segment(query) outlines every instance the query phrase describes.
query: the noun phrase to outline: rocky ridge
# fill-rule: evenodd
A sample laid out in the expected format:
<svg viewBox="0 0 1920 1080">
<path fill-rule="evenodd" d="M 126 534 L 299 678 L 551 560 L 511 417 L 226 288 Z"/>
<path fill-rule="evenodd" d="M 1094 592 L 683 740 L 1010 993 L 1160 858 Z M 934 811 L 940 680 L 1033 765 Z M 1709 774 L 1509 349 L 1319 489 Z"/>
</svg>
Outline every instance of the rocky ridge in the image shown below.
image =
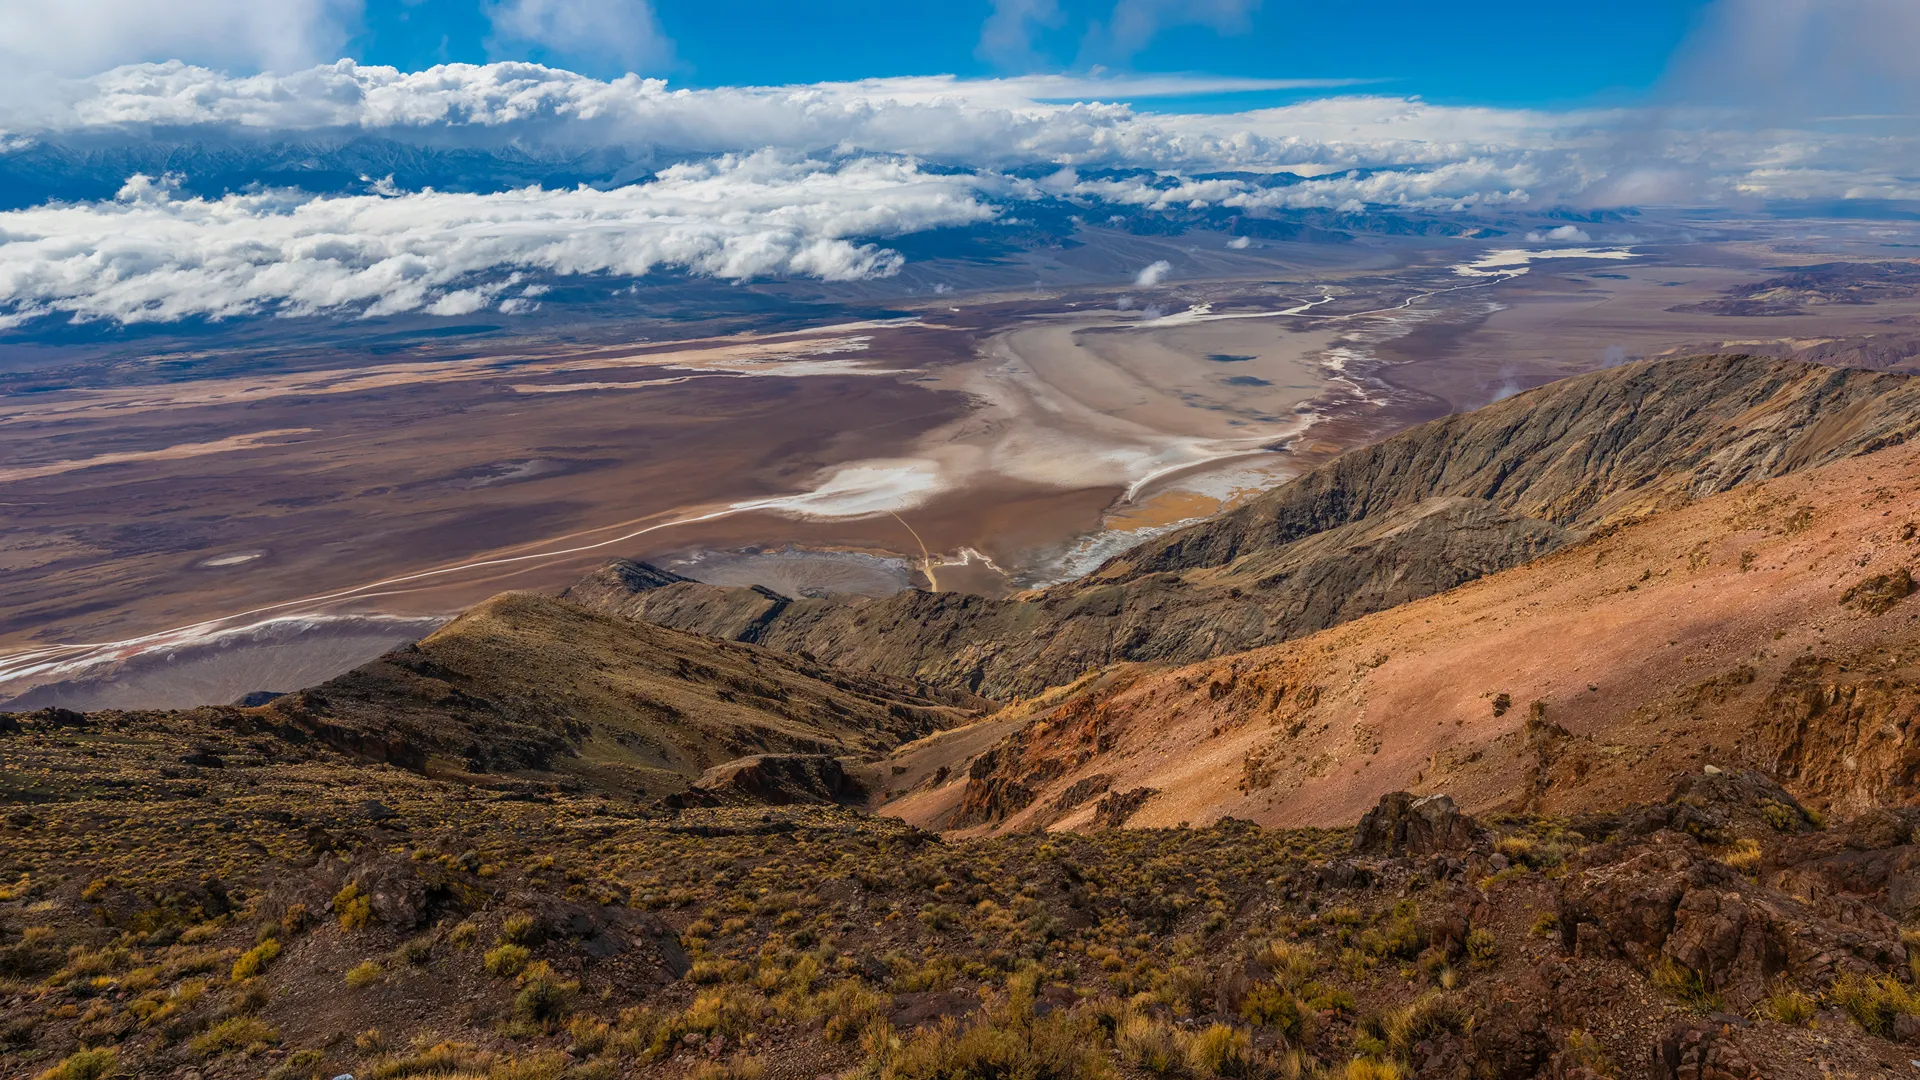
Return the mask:
<svg viewBox="0 0 1920 1080">
<path fill-rule="evenodd" d="M 568 592 L 575 600 L 623 616 L 833 660 L 835 664 L 1007 700 L 1031 695 L 1117 662 L 1187 663 L 1222 656 L 1316 632 L 1529 562 L 1605 527 L 1731 489 L 1893 446 L 1920 435 L 1920 385 L 1904 374 L 1834 369 L 1790 360 L 1713 355 L 1628 365 L 1547 385 L 1479 410 L 1425 424 L 1319 467 L 1237 509 L 1119 555 L 1083 580 L 1005 599 L 913 591 L 884 599 L 788 598 L 769 591 L 664 580 L 656 569 L 625 561 L 609 565 Z"/>
</svg>

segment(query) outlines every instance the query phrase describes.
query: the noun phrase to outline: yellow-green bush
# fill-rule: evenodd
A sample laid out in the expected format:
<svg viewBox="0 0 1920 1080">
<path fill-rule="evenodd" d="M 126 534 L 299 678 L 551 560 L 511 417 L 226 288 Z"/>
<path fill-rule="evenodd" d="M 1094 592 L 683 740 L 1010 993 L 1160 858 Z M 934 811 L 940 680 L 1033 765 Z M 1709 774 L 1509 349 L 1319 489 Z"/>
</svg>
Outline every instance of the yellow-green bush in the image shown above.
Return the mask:
<svg viewBox="0 0 1920 1080">
<path fill-rule="evenodd" d="M 483 957 L 485 969 L 491 974 L 497 977 L 506 978 L 517 976 L 525 969 L 531 957 L 530 951 L 523 946 L 515 944 L 502 944 L 486 952 Z"/>
<path fill-rule="evenodd" d="M 347 931 L 357 931 L 371 926 L 374 919 L 370 898 L 362 893 L 356 884 L 349 882 L 333 897 L 334 909 L 342 928 Z"/>
<path fill-rule="evenodd" d="M 111 1048 L 81 1050 L 69 1056 L 53 1067 L 38 1074 L 37 1080 L 101 1080 L 114 1074 L 118 1067 L 118 1052 Z"/>
<path fill-rule="evenodd" d="M 253 1016 L 233 1016 L 222 1021 L 190 1042 L 190 1048 L 203 1058 L 234 1051 L 255 1052 L 276 1043 L 279 1038 L 278 1033 Z"/>
<path fill-rule="evenodd" d="M 1195 1072 L 1204 1075 L 1227 1077 L 1249 1076 L 1253 1069 L 1251 1040 L 1245 1032 L 1226 1024 L 1215 1023 L 1194 1035 L 1188 1043 L 1187 1052 L 1188 1061 Z"/>
<path fill-rule="evenodd" d="M 1831 1000 L 1850 1015 L 1864 1030 L 1882 1037 L 1890 1037 L 1895 1019 L 1899 1014 L 1920 1014 L 1920 999 L 1908 987 L 1889 976 L 1871 976 L 1848 974 L 1836 979 L 1829 994 Z"/>
<path fill-rule="evenodd" d="M 269 938 L 242 954 L 232 967 L 231 976 L 232 981 L 238 982 L 261 975 L 271 963 L 280 955 L 282 948 L 278 940 L 273 938 Z"/>
</svg>

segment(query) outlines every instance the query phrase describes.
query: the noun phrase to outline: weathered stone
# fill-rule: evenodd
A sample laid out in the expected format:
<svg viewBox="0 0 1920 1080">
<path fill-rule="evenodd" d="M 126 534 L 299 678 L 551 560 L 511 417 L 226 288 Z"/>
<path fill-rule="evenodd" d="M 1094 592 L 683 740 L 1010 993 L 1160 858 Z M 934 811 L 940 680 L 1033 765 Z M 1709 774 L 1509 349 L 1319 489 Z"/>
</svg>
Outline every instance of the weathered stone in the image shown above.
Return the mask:
<svg viewBox="0 0 1920 1080">
<path fill-rule="evenodd" d="M 1447 852 L 1470 851 L 1486 845 L 1486 834 L 1472 818 L 1461 812 L 1449 796 L 1442 794 L 1415 796 L 1405 792 L 1394 792 L 1383 796 L 1376 807 L 1363 816 L 1354 836 L 1353 849 L 1356 853 L 1395 856 L 1416 856 Z"/>
<path fill-rule="evenodd" d="M 851 803 L 864 799 L 866 791 L 845 769 L 841 761 L 832 755 L 768 754 L 740 758 L 706 769 L 687 792 L 664 800 L 671 806 L 747 803 L 770 805 Z"/>
</svg>

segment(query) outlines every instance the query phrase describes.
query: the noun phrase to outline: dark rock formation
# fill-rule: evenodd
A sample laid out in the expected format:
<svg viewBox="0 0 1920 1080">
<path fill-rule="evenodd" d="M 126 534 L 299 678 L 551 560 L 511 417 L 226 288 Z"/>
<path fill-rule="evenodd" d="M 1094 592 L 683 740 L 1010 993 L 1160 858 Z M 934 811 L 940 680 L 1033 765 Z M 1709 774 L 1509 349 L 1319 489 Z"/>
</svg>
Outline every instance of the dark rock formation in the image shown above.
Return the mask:
<svg viewBox="0 0 1920 1080">
<path fill-rule="evenodd" d="M 1095 805 L 1094 824 L 1096 828 L 1122 828 L 1151 798 L 1160 793 L 1155 788 L 1141 787 L 1119 792 L 1110 792 Z"/>
<path fill-rule="evenodd" d="M 836 758 L 829 755 L 755 755 L 723 763 L 704 771 L 688 791 L 669 798 L 671 806 L 711 805 L 715 806 L 742 802 L 769 805 L 851 803 L 862 801 L 867 793 Z"/>
<path fill-rule="evenodd" d="M 1747 1080 L 1765 1075 L 1728 1037 L 1733 1024 L 1680 1020 L 1656 1049 L 1655 1076 L 1661 1080 Z"/>
<path fill-rule="evenodd" d="M 1442 794 L 1415 796 L 1405 792 L 1393 792 L 1382 797 L 1378 805 L 1362 817 L 1353 839 L 1354 853 L 1400 857 L 1472 851 L 1487 844 L 1486 834 L 1471 817 L 1461 812 L 1449 796 Z"/>
</svg>

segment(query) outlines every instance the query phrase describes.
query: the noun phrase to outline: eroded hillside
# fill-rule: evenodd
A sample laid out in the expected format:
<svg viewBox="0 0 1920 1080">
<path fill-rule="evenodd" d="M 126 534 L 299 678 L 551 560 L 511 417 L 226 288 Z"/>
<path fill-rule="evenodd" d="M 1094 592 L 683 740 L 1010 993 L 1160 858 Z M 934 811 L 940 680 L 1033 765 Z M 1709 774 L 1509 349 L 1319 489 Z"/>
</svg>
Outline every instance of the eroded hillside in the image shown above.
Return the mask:
<svg viewBox="0 0 1920 1080">
<path fill-rule="evenodd" d="M 971 760 L 916 761 L 926 783 L 887 809 L 930 827 L 1081 828 L 1114 823 L 1112 799 L 1132 797 L 1123 821 L 1160 826 L 1233 817 L 1265 822 L 1332 824 L 1352 819 L 1384 790 L 1449 791 L 1471 808 L 1565 813 L 1648 799 L 1699 767 L 1763 769 L 1821 807 L 1845 814 L 1920 797 L 1920 600 L 1909 598 L 1920 563 L 1920 443 L 1907 443 L 1619 522 L 1535 562 L 1292 642 L 1176 669 L 1132 666 L 997 719 L 1007 737 Z"/>
<path fill-rule="evenodd" d="M 1720 355 L 1637 364 L 1564 380 L 1472 412 L 1435 421 L 1343 456 L 1228 513 L 1120 555 L 1084 580 L 1003 600 L 912 591 L 885 599 L 787 598 L 763 589 L 722 588 L 669 578 L 630 563 L 611 566 L 570 591 L 580 601 L 624 616 L 833 659 L 837 665 L 1010 699 L 1031 695 L 1116 662 L 1189 662 L 1222 656 L 1315 632 L 1527 562 L 1613 522 L 1902 442 L 1920 435 L 1920 384 L 1903 374 L 1828 368 L 1789 360 Z"/>
<path fill-rule="evenodd" d="M 678 791 L 709 767 L 737 757 L 768 752 L 868 755 L 977 716 L 972 701 L 879 676 L 847 673 L 812 661 L 602 614 L 565 601 L 528 593 L 507 593 L 476 606 L 428 637 L 319 686 L 274 700 L 259 710 L 261 721 L 319 733 L 333 744 L 371 758 L 421 768 L 565 773 L 602 790 L 644 796 Z"/>
</svg>

